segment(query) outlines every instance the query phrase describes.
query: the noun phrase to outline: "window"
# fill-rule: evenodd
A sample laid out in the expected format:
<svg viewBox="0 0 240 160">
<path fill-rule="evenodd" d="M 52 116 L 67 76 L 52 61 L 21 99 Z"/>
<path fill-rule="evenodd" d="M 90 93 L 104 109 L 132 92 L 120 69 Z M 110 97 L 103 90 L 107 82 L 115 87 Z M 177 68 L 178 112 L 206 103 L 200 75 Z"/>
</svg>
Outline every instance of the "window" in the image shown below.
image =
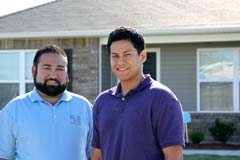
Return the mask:
<svg viewBox="0 0 240 160">
<path fill-rule="evenodd" d="M 143 70 L 144 74 L 150 74 L 152 78 L 160 82 L 160 48 L 148 48 L 147 51 L 147 59 L 144 63 Z"/>
<path fill-rule="evenodd" d="M 198 106 L 197 104 L 198 111 L 239 111 L 239 99 L 240 85 L 239 81 L 240 77 L 240 48 L 219 48 L 215 49 L 198 49 L 197 53 L 198 63 L 198 69 L 197 73 L 198 79 L 197 85 L 198 89 Z"/>
<path fill-rule="evenodd" d="M 5 106 L 8 101 L 17 96 L 32 90 L 33 86 L 33 82 L 32 78 L 31 69 L 33 58 L 36 51 L 37 50 L 1 50 L 0 53 L 0 59 L 1 61 L 0 66 L 1 70 L 0 75 L 0 88 L 1 92 L 0 97 L 0 109 Z"/>
<path fill-rule="evenodd" d="M 238 72 L 238 83 L 237 81 L 238 85 L 238 98 L 236 100 L 236 105 L 237 103 L 239 107 L 238 108 L 240 111 L 240 99 L 239 101 L 240 93 L 240 51 L 238 51 L 238 70 L 237 68 Z"/>
</svg>

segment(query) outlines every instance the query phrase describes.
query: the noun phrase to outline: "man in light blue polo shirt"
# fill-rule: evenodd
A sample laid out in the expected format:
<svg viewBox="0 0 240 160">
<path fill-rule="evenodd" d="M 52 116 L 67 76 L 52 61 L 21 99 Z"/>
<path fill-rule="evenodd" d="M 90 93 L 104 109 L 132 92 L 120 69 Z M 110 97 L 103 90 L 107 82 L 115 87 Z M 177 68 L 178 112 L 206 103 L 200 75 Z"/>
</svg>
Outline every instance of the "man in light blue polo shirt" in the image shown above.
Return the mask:
<svg viewBox="0 0 240 160">
<path fill-rule="evenodd" d="M 69 79 L 67 73 L 67 57 L 64 51 L 56 45 L 50 45 L 38 50 L 33 61 L 32 73 L 34 80 L 35 88 L 30 92 L 15 98 L 8 103 L 0 113 L 0 160 L 10 160 L 16 157 L 16 160 L 85 160 L 91 156 L 91 148 L 90 144 L 92 136 L 92 105 L 85 97 L 72 93 L 66 90 Z"/>
</svg>

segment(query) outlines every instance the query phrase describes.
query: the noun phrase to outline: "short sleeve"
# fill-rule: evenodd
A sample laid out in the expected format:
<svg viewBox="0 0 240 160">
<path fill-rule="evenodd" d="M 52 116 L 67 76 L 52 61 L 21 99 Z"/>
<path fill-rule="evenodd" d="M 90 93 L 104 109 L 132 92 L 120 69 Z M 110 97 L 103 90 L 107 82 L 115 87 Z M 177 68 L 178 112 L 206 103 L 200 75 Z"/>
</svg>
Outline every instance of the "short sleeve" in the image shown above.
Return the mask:
<svg viewBox="0 0 240 160">
<path fill-rule="evenodd" d="M 184 128 L 182 112 L 182 108 L 181 104 L 177 98 L 171 94 L 166 94 L 164 97 L 164 102 L 161 102 L 157 103 L 162 105 L 156 106 L 155 105 L 153 116 L 153 121 L 155 134 L 157 135 L 158 142 L 161 148 L 163 148 L 175 145 L 180 145 L 184 146 Z"/>
<path fill-rule="evenodd" d="M 0 111 L 0 157 L 3 158 L 8 159 L 12 159 L 15 153 L 15 140 L 13 132 L 13 122 L 12 117 L 8 114 L 7 110 L 2 110 L 4 111 Z"/>
</svg>

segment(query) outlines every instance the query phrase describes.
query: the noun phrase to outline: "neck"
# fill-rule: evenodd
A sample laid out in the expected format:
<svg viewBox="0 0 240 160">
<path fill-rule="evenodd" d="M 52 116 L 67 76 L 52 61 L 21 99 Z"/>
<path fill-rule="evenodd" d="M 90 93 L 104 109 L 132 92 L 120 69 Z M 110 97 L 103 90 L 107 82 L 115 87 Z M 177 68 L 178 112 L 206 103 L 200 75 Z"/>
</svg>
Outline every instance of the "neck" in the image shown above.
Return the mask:
<svg viewBox="0 0 240 160">
<path fill-rule="evenodd" d="M 60 98 L 61 98 L 62 94 L 55 96 L 51 96 L 47 95 L 44 93 L 38 90 L 38 92 L 42 98 L 48 102 L 53 105 L 57 103 Z"/>
<path fill-rule="evenodd" d="M 121 83 L 122 95 L 124 96 L 131 90 L 137 87 L 141 82 L 144 78 L 145 77 L 143 74 L 139 76 L 134 79 L 125 81 L 121 81 Z"/>
</svg>

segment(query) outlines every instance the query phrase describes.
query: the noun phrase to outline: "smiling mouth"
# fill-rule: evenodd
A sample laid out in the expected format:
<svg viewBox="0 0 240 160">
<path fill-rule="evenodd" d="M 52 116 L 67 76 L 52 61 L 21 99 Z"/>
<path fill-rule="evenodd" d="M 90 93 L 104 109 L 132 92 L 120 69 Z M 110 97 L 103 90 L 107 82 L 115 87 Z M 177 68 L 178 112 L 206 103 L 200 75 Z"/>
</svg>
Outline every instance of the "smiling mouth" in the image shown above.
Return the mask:
<svg viewBox="0 0 240 160">
<path fill-rule="evenodd" d="M 51 85 L 55 86 L 59 85 L 59 82 L 56 80 L 47 80 L 46 83 L 47 85 Z"/>
<path fill-rule="evenodd" d="M 126 71 L 128 69 L 126 68 L 117 68 L 118 71 Z"/>
</svg>

